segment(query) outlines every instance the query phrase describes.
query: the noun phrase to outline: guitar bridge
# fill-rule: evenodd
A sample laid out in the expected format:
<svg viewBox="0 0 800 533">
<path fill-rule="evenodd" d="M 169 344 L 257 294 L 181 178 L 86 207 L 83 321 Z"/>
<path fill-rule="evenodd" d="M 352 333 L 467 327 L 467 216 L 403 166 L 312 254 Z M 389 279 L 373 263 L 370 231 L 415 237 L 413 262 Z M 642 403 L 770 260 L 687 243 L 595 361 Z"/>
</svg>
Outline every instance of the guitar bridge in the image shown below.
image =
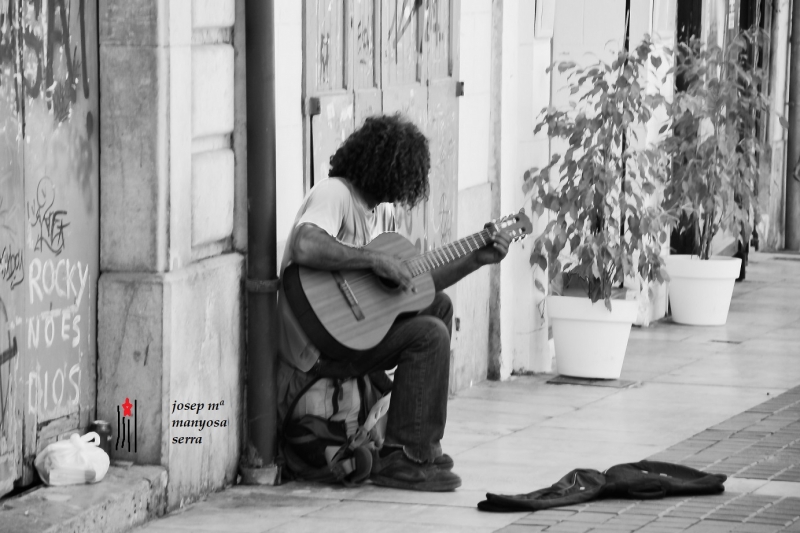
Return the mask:
<svg viewBox="0 0 800 533">
<path fill-rule="evenodd" d="M 340 290 L 348 303 L 357 321 L 360 321 L 365 319 L 363 312 L 351 288 L 339 271 L 332 271 L 332 274 Z"/>
</svg>

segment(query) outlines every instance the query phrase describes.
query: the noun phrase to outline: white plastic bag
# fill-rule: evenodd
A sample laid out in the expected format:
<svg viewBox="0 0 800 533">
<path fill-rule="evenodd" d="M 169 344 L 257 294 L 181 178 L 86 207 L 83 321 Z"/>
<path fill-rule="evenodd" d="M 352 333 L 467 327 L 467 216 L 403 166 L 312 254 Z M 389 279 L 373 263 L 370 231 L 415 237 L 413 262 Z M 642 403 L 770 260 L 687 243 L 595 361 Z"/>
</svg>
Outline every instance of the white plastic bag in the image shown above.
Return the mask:
<svg viewBox="0 0 800 533">
<path fill-rule="evenodd" d="M 81 437 L 76 434 L 71 435 L 70 439 L 55 442 L 47 446 L 36 458 L 34 464 L 42 480 L 48 485 L 55 486 L 100 482 L 108 471 L 110 460 L 108 454 L 99 447 L 100 437 L 96 432 L 91 432 Z"/>
</svg>

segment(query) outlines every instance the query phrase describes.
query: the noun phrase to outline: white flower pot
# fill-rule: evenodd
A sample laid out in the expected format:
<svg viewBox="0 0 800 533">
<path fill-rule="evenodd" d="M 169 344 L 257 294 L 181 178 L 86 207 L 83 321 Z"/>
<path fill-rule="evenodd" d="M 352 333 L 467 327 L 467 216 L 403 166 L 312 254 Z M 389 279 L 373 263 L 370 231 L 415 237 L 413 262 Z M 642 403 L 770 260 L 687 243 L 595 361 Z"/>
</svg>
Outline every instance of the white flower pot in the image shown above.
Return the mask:
<svg viewBox="0 0 800 533">
<path fill-rule="evenodd" d="M 706 260 L 700 260 L 698 256 L 680 255 L 670 255 L 665 258 L 668 273 L 670 278 L 669 289 L 669 297 L 673 321 L 680 324 L 708 326 L 713 325 L 725 325 L 735 282 L 740 272 L 741 262 L 739 258 L 716 256 Z"/>
<path fill-rule="evenodd" d="M 553 334 L 557 370 L 559 374 L 573 377 L 603 379 L 619 379 L 621 372 L 625 353 L 632 323 L 637 319 L 638 303 L 634 300 L 612 300 L 612 311 L 607 310 L 602 299 L 594 304 L 586 297 L 548 296 L 547 301 L 548 312 Z"/>
</svg>

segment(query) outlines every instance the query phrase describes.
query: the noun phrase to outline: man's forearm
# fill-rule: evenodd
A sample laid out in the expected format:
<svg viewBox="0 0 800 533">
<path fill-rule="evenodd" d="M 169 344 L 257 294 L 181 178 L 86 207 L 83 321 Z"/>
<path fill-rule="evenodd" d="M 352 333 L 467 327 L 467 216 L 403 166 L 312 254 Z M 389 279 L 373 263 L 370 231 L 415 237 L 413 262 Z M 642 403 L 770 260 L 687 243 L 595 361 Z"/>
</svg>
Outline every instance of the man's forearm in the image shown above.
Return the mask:
<svg viewBox="0 0 800 533">
<path fill-rule="evenodd" d="M 318 227 L 307 224 L 297 228 L 294 238 L 293 261 L 302 265 L 321 270 L 357 269 L 363 268 L 368 269 L 373 268 L 375 264 L 375 254 L 365 249 L 353 247 L 342 244 Z"/>
<path fill-rule="evenodd" d="M 316 226 L 306 224 L 297 228 L 291 245 L 293 261 L 301 265 L 321 270 L 369 269 L 382 278 L 392 281 L 406 290 L 416 291 L 411 274 L 406 264 L 398 258 L 388 254 L 363 248 L 357 248 L 344 245 Z"/>
<path fill-rule="evenodd" d="M 482 266 L 477 260 L 474 254 L 469 254 L 454 261 L 433 270 L 432 275 L 436 291 L 440 291 L 447 288 L 456 283 Z"/>
</svg>

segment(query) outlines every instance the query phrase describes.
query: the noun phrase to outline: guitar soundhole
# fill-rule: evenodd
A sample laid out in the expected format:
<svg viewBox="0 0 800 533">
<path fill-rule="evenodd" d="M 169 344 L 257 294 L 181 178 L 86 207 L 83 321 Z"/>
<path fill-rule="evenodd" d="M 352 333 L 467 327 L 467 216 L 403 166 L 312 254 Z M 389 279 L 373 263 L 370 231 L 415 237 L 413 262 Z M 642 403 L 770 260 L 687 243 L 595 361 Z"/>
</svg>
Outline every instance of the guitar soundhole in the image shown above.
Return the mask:
<svg viewBox="0 0 800 533">
<path fill-rule="evenodd" d="M 390 291 L 394 291 L 400 288 L 399 284 L 393 281 L 386 278 L 378 277 L 379 281 L 382 286 L 386 289 Z"/>
</svg>

